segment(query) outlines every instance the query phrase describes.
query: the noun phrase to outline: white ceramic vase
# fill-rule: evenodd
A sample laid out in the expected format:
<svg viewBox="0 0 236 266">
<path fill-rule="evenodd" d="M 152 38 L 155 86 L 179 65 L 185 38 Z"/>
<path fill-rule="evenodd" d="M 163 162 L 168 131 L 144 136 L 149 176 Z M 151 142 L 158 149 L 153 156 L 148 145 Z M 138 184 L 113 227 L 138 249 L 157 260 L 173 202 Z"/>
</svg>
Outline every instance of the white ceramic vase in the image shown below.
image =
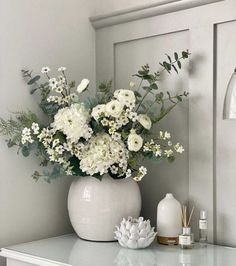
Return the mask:
<svg viewBox="0 0 236 266">
<path fill-rule="evenodd" d="M 101 181 L 93 177 L 79 177 L 74 180 L 71 185 L 68 196 L 68 210 L 71 223 L 78 236 L 83 239 L 95 241 L 114 241 L 114 236 L 115 226 L 120 224 L 123 218 L 127 218 L 131 216 L 135 218 L 139 217 L 141 208 L 141 194 L 137 183 L 132 178 L 124 179 L 114 179 L 107 175 L 105 175 Z"/>
<path fill-rule="evenodd" d="M 174 197 L 171 193 L 167 193 L 164 199 L 159 202 L 157 209 L 157 225 L 158 239 L 161 244 L 178 244 L 178 236 L 181 232 L 182 226 L 181 213 L 181 206 L 180 204 Z"/>
</svg>

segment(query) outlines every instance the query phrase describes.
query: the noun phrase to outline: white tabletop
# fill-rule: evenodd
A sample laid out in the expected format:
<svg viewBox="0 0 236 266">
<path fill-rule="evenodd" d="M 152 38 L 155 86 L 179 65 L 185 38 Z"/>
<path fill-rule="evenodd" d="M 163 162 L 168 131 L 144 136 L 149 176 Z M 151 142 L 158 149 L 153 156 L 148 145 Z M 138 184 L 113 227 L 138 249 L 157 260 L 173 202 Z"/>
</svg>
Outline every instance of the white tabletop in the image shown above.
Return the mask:
<svg viewBox="0 0 236 266">
<path fill-rule="evenodd" d="M 116 242 L 102 243 L 85 241 L 78 238 L 76 235 L 73 234 L 22 244 L 1 249 L 1 255 L 11 259 L 15 259 L 37 265 L 48 266 L 58 265 L 69 266 L 110 266 L 114 265 L 119 266 L 147 266 L 151 265 L 160 266 L 193 266 L 236 266 L 236 249 L 222 246 L 209 245 L 205 248 L 195 244 L 193 250 L 182 250 L 177 246 L 167 246 L 159 245 L 155 242 L 148 248 L 140 250 L 132 250 L 123 248 Z"/>
</svg>

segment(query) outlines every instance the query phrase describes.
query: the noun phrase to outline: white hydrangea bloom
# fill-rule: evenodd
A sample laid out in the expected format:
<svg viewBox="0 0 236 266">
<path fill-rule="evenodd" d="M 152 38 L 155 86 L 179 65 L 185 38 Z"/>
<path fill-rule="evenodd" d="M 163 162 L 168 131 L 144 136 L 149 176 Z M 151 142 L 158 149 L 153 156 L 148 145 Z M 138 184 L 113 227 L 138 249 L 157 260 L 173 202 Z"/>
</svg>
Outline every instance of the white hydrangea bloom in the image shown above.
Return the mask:
<svg viewBox="0 0 236 266">
<path fill-rule="evenodd" d="M 73 104 L 69 107 L 67 107 L 60 109 L 54 118 L 54 122 L 50 125 L 56 130 L 62 131 L 62 132 L 66 135 L 67 139 L 71 141 L 73 143 L 78 141 L 81 137 L 88 138 L 91 136 L 91 128 L 88 126 L 89 114 L 88 110 L 84 107 L 84 105 L 76 103 L 77 104 Z"/>
<path fill-rule="evenodd" d="M 138 117 L 137 121 L 138 119 L 138 121 L 145 129 L 150 130 L 152 126 L 152 123 L 150 118 L 148 118 L 150 117 L 144 114 L 139 114 Z"/>
<path fill-rule="evenodd" d="M 127 166 L 128 153 L 123 142 L 121 141 L 114 141 L 108 134 L 104 133 L 105 134 L 99 134 L 96 136 L 91 138 L 88 143 L 84 148 L 83 152 L 81 156 L 80 166 L 82 171 L 90 175 L 97 173 L 101 175 L 108 172 L 109 168 L 113 165 L 123 161 L 125 161 Z"/>
<path fill-rule="evenodd" d="M 116 100 L 113 100 L 109 102 L 106 105 L 106 111 L 110 116 L 115 117 L 116 117 L 116 118 L 120 116 L 123 110 L 123 106 L 120 102 Z"/>
<path fill-rule="evenodd" d="M 134 151 L 136 152 L 140 150 L 143 144 L 143 140 L 141 136 L 137 134 L 136 134 L 135 130 L 131 130 L 131 132 L 128 137 L 127 144 L 128 144 L 128 148 L 130 151 Z"/>
</svg>

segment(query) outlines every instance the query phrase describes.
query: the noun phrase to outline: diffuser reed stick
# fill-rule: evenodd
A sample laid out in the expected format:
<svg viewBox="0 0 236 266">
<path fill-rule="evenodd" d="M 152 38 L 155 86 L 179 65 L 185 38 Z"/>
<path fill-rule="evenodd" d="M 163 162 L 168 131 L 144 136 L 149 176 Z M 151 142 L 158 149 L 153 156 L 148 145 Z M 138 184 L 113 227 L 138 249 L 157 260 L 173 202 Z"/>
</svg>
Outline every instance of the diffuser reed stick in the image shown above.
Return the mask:
<svg viewBox="0 0 236 266">
<path fill-rule="evenodd" d="M 191 220 L 194 210 L 194 205 L 192 208 L 189 216 L 188 218 L 187 210 L 187 206 L 183 205 L 182 208 L 182 221 L 183 227 L 189 227 Z"/>
</svg>

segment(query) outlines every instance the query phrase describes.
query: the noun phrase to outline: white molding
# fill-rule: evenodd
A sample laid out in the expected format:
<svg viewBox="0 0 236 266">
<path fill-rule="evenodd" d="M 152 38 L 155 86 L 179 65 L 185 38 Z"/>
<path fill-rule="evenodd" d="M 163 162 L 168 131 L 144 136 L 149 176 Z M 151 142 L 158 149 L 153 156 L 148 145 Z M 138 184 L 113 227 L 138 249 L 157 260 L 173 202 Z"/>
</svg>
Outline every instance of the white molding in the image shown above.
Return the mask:
<svg viewBox="0 0 236 266">
<path fill-rule="evenodd" d="M 137 7 L 126 9 L 108 14 L 91 17 L 90 20 L 94 28 L 97 29 L 106 27 L 118 24 L 132 21 L 149 17 L 165 14 L 178 11 L 195 7 L 214 3 L 226 0 L 162 0 L 157 3 L 153 4 L 144 5 Z"/>
<path fill-rule="evenodd" d="M 2 248 L 0 254 L 0 256 L 4 257 L 8 259 L 11 259 L 23 262 L 28 263 L 39 266 L 71 266 L 73 265 L 58 262 L 46 259 L 31 255 L 23 253 L 8 249 L 9 248 Z"/>
</svg>

